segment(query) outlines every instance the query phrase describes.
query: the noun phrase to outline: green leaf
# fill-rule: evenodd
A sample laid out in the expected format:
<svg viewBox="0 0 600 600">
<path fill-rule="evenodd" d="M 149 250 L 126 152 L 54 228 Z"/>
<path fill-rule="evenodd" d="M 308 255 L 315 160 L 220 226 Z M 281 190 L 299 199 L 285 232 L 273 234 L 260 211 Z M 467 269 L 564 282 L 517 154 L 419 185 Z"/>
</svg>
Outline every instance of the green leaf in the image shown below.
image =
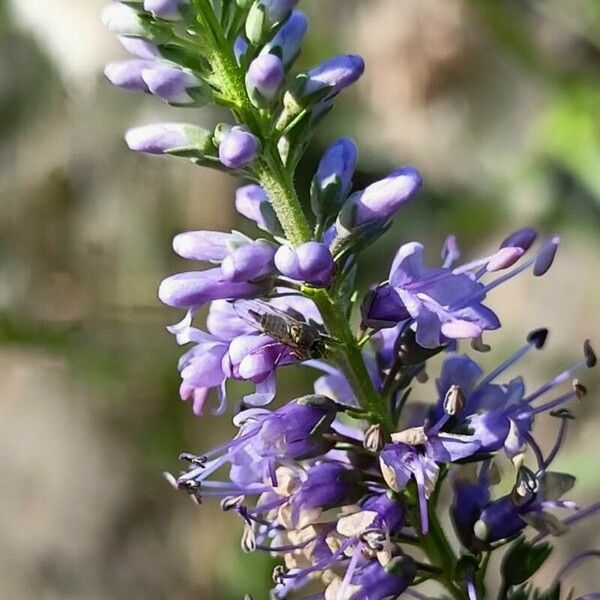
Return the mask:
<svg viewBox="0 0 600 600">
<path fill-rule="evenodd" d="M 546 560 L 552 551 L 552 546 L 546 543 L 536 544 L 527 543 L 522 535 L 513 543 L 505 555 L 502 562 L 501 570 L 504 581 L 509 585 L 517 585 L 525 582 L 534 574 L 535 574 Z"/>
</svg>

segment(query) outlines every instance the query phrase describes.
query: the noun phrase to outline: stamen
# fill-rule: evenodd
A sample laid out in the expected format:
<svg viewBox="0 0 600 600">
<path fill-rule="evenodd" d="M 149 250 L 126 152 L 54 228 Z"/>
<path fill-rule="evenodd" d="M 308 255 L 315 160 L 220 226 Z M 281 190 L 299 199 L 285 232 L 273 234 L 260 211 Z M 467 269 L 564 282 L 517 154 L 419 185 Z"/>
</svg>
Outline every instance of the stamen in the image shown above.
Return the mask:
<svg viewBox="0 0 600 600">
<path fill-rule="evenodd" d="M 592 368 L 596 366 L 597 360 L 596 355 L 592 347 L 589 339 L 584 340 L 584 354 L 586 361 L 586 365 L 588 368 Z"/>
<path fill-rule="evenodd" d="M 543 470 L 545 471 L 553 461 L 557 455 L 563 443 L 566 433 L 568 421 L 574 418 L 569 411 L 565 409 L 559 409 L 559 411 L 554 412 L 550 412 L 550 416 L 555 416 L 560 418 L 561 422 L 555 443 L 545 459 L 543 466 Z"/>
<path fill-rule="evenodd" d="M 452 384 L 448 390 L 444 398 L 443 403 L 444 414 L 432 427 L 427 430 L 426 434 L 429 436 L 436 435 L 453 415 L 454 416 L 464 408 L 465 402 L 465 398 L 461 389 L 458 385 Z"/>
<path fill-rule="evenodd" d="M 524 271 L 530 267 L 535 264 L 535 258 L 524 263 L 518 267 L 511 271 L 497 278 L 491 282 L 487 284 L 484 288 L 484 292 L 487 293 L 520 273 Z"/>
<path fill-rule="evenodd" d="M 544 275 L 550 268 L 554 260 L 560 241 L 560 236 L 553 236 L 545 241 L 541 247 L 535 260 L 533 270 L 534 276 L 538 277 Z"/>
<path fill-rule="evenodd" d="M 535 455 L 538 466 L 538 474 L 542 474 L 545 469 L 545 464 L 542 451 L 537 443 L 534 439 L 529 432 L 523 432 L 523 436 L 529 446 Z"/>
<path fill-rule="evenodd" d="M 423 535 L 427 535 L 429 527 L 428 518 L 428 509 L 427 505 L 425 481 L 423 470 L 419 464 L 414 471 L 414 475 L 417 486 L 418 495 L 421 526 L 421 531 Z"/>
<path fill-rule="evenodd" d="M 532 414 L 538 414 L 549 410 L 561 405 L 565 402 L 578 396 L 578 393 L 574 388 L 573 391 L 564 394 L 558 397 L 551 401 L 539 406 L 532 409 Z"/>
<path fill-rule="evenodd" d="M 343 580 L 337 595 L 337 600 L 345 600 L 347 590 L 355 571 L 357 565 L 361 555 L 362 546 L 361 542 L 355 546 L 355 547 L 350 561 Z"/>
<path fill-rule="evenodd" d="M 588 550 L 577 555 L 570 560 L 562 567 L 558 571 L 555 575 L 550 585 L 549 589 L 554 589 L 561 581 L 565 575 L 583 561 L 589 558 L 600 558 L 600 550 Z"/>
<path fill-rule="evenodd" d="M 532 349 L 541 349 L 544 345 L 548 334 L 548 330 L 544 328 L 540 328 L 529 333 L 527 337 L 527 343 L 518 350 L 495 369 L 488 374 L 477 386 L 478 389 L 483 387 L 492 382 L 495 378 L 513 365 Z"/>
<path fill-rule="evenodd" d="M 527 251 L 534 243 L 537 237 L 537 232 L 531 228 L 522 228 L 509 235 L 500 245 L 500 248 L 511 247 L 518 247 L 525 251 Z"/>
<path fill-rule="evenodd" d="M 578 361 L 557 375 L 537 390 L 524 399 L 525 402 L 530 403 L 553 388 L 569 380 L 576 371 L 588 365 L 585 358 Z"/>
</svg>

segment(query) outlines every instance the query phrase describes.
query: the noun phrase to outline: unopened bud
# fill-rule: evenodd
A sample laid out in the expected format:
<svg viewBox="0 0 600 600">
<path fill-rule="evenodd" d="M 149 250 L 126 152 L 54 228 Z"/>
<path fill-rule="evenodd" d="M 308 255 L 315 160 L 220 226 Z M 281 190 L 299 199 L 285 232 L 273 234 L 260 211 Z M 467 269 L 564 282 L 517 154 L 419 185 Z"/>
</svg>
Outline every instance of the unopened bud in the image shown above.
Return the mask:
<svg viewBox="0 0 600 600">
<path fill-rule="evenodd" d="M 374 424 L 369 427 L 365 433 L 363 443 L 365 449 L 375 454 L 381 450 L 385 444 L 385 436 L 382 428 L 380 424 Z"/>
<path fill-rule="evenodd" d="M 453 385 L 448 389 L 443 402 L 443 408 L 446 414 L 452 416 L 463 410 L 465 403 L 465 398 L 461 388 L 457 385 Z"/>
</svg>

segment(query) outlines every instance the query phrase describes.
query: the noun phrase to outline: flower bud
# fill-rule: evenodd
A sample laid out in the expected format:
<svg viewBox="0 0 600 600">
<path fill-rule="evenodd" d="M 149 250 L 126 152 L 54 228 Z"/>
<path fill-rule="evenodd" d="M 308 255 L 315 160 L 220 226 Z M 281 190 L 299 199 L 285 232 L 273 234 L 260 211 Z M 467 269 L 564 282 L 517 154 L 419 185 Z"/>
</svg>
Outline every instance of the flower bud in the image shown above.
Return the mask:
<svg viewBox="0 0 600 600">
<path fill-rule="evenodd" d="M 144 9 L 156 18 L 173 21 L 177 21 L 181 19 L 181 14 L 179 8 L 181 4 L 188 4 L 188 0 L 144 0 Z"/>
<path fill-rule="evenodd" d="M 234 42 L 233 49 L 236 60 L 239 66 L 249 47 L 247 42 L 242 36 L 238 36 Z"/>
<path fill-rule="evenodd" d="M 147 22 L 142 19 L 135 9 L 129 6 L 116 2 L 105 7 L 102 13 L 102 20 L 104 25 L 112 32 L 120 36 L 127 36 L 141 38 L 146 38 L 157 43 L 164 43 L 172 37 L 172 32 Z"/>
<path fill-rule="evenodd" d="M 291 15 L 279 29 L 271 41 L 266 44 L 260 54 L 274 54 L 280 57 L 285 67 L 289 66 L 297 56 L 308 25 L 306 16 L 301 11 L 293 11 Z"/>
<path fill-rule="evenodd" d="M 350 199 L 355 208 L 354 225 L 362 225 L 377 220 L 386 220 L 392 217 L 396 211 L 413 198 L 422 186 L 422 179 L 419 173 L 414 167 L 404 166 L 392 172 L 384 179 L 376 182 L 367 187 L 364 191 L 353 194 Z"/>
<path fill-rule="evenodd" d="M 155 95 L 174 105 L 203 105 L 209 102 L 211 98 L 211 92 L 207 85 L 190 72 L 168 65 L 155 65 L 142 71 L 142 77 L 150 92 Z"/>
<path fill-rule="evenodd" d="M 304 90 L 304 95 L 307 96 L 325 88 L 329 88 L 331 95 L 339 92 L 353 83 L 363 74 L 365 65 L 362 57 L 355 55 L 341 55 L 329 59 L 312 69 L 307 74 L 307 79 Z"/>
<path fill-rule="evenodd" d="M 222 263 L 221 269 L 225 278 L 231 281 L 242 281 L 257 280 L 273 274 L 274 268 L 273 259 L 276 251 L 275 246 L 267 242 L 257 241 L 243 245 L 225 258 Z"/>
<path fill-rule="evenodd" d="M 311 193 L 311 204 L 314 214 L 327 224 L 335 218 L 335 214 L 350 191 L 353 173 L 356 165 L 357 155 L 357 150 L 353 141 L 349 139 L 339 139 L 328 147 L 320 160 L 318 168 L 312 182 Z"/>
<path fill-rule="evenodd" d="M 326 287 L 330 281 L 335 269 L 333 258 L 327 246 L 321 243 L 310 241 L 294 249 L 288 246 L 281 246 L 275 256 L 275 264 L 278 270 L 285 276 L 297 281 L 302 281 L 314 285 Z"/>
<path fill-rule="evenodd" d="M 125 36 L 118 36 L 118 38 L 123 47 L 132 55 L 142 59 L 151 60 L 161 58 L 161 51 L 156 45 L 149 41 L 142 38 L 129 37 Z"/>
<path fill-rule="evenodd" d="M 545 241 L 538 253 L 533 268 L 533 273 L 536 277 L 544 275 L 549 269 L 553 263 L 560 240 L 560 236 L 553 236 Z"/>
<path fill-rule="evenodd" d="M 239 188 L 236 192 L 235 206 L 238 213 L 255 222 L 260 229 L 264 230 L 277 235 L 282 232 L 273 208 L 265 191 L 261 186 L 254 184 L 250 184 Z"/>
<path fill-rule="evenodd" d="M 122 88 L 134 91 L 140 91 L 149 92 L 148 87 L 142 76 L 144 69 L 155 67 L 155 61 L 151 60 L 132 59 L 116 61 L 107 64 L 104 70 L 104 74 L 112 84 Z"/>
<path fill-rule="evenodd" d="M 173 240 L 173 249 L 180 256 L 187 259 L 202 261 L 219 262 L 223 260 L 233 251 L 238 247 L 248 242 L 241 235 L 232 233 L 226 233 L 218 231 L 211 231 L 201 230 L 181 233 L 175 236 Z"/>
<path fill-rule="evenodd" d="M 185 156 L 195 156 L 200 157 L 206 155 L 213 147 L 210 132 L 201 127 L 190 124 L 178 123 L 158 123 L 131 129 L 127 132 L 125 138 L 127 144 L 131 150 L 139 151 L 151 154 L 171 154 Z"/>
<path fill-rule="evenodd" d="M 279 22 L 285 18 L 298 3 L 299 0 L 259 0 L 259 5 L 264 8 L 267 20 L 271 25 Z"/>
<path fill-rule="evenodd" d="M 251 133 L 238 126 L 233 126 L 229 132 L 224 134 L 220 142 L 218 151 L 220 160 L 225 166 L 235 169 L 244 167 L 253 161 L 258 154 L 260 144 L 258 138 Z"/>
<path fill-rule="evenodd" d="M 259 56 L 250 63 L 245 80 L 248 93 L 252 101 L 256 106 L 260 106 L 262 101 L 266 100 L 270 101 L 274 99 L 284 79 L 284 69 L 281 60 L 273 54 L 264 54 Z"/>
</svg>

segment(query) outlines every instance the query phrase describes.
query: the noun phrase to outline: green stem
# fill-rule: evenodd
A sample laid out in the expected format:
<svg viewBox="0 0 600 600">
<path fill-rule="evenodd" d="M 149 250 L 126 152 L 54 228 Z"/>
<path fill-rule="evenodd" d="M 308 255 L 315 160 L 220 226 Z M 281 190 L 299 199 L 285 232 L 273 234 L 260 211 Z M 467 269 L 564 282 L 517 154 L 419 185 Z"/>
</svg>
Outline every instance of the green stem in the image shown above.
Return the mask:
<svg viewBox="0 0 600 600">
<path fill-rule="evenodd" d="M 262 123 L 246 92 L 243 72 L 236 63 L 231 46 L 225 38 L 223 31 L 207 0 L 194 0 L 202 19 L 214 38 L 214 46 L 208 57 L 215 78 L 219 83 L 223 97 L 227 99 L 237 119 L 262 138 L 263 154 L 252 166 L 256 177 L 267 193 L 287 239 L 296 246 L 312 239 L 311 230 L 295 190 L 292 173 L 281 161 L 275 143 L 263 129 Z M 391 429 L 391 419 L 384 400 L 376 391 L 371 381 L 356 340 L 351 331 L 345 315 L 326 290 L 307 288 L 302 290 L 313 299 L 321 314 L 326 328 L 330 335 L 339 342 L 338 354 L 340 366 L 347 378 L 362 408 L 366 411 L 373 422 L 381 423 L 387 430 Z"/>
</svg>

